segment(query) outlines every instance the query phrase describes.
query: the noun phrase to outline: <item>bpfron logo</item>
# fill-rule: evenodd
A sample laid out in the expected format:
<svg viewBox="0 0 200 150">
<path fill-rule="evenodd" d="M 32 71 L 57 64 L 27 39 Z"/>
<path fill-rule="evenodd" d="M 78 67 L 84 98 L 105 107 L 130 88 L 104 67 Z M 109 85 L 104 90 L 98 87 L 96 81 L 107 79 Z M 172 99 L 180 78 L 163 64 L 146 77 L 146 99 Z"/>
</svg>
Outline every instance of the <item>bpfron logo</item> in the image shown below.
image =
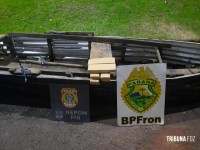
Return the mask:
<svg viewBox="0 0 200 150">
<path fill-rule="evenodd" d="M 121 95 L 122 99 L 127 106 L 129 108 L 135 112 L 140 114 L 145 112 L 151 109 L 156 103 L 160 97 L 161 93 L 161 85 L 160 83 L 149 67 L 146 67 L 146 69 L 143 67 L 137 68 L 137 67 L 133 69 L 129 76 L 127 80 L 124 81 L 121 88 Z"/>
<path fill-rule="evenodd" d="M 77 106 L 78 102 L 78 97 L 77 95 L 78 91 L 74 88 L 62 88 L 61 93 L 61 100 L 63 105 L 68 108 L 73 108 Z"/>
</svg>

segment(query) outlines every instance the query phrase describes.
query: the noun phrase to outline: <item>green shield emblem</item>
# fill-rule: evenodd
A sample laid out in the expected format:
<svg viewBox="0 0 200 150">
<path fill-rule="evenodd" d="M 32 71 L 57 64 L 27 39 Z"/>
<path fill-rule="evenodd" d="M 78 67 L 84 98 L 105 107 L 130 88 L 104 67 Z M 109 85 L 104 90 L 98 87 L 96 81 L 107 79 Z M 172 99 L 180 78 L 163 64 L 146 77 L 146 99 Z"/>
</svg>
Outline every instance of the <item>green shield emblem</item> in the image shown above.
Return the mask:
<svg viewBox="0 0 200 150">
<path fill-rule="evenodd" d="M 142 67 L 138 69 L 136 68 L 133 69 L 133 70 L 126 81 L 123 84 L 121 89 L 121 93 L 122 99 L 129 108 L 135 112 L 139 113 L 143 113 L 151 109 L 155 104 L 158 100 L 160 96 L 161 92 L 161 87 L 160 83 L 148 66 L 145 71 L 143 67 Z"/>
</svg>

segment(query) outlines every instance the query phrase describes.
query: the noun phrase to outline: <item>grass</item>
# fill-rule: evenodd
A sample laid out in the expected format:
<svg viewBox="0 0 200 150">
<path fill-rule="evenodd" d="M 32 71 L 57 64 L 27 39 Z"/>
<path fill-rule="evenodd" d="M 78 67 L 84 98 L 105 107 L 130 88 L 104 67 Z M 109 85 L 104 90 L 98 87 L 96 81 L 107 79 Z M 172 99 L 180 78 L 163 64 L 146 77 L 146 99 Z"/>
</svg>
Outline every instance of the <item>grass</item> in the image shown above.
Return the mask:
<svg viewBox="0 0 200 150">
<path fill-rule="evenodd" d="M 123 36 L 142 38 L 174 39 L 181 40 L 200 40 L 200 0 L 148 0 L 28 0 L 0 0 L 0 34 L 5 34 L 9 32 L 29 32 L 42 33 L 48 31 L 94 31 L 96 35 Z"/>
</svg>

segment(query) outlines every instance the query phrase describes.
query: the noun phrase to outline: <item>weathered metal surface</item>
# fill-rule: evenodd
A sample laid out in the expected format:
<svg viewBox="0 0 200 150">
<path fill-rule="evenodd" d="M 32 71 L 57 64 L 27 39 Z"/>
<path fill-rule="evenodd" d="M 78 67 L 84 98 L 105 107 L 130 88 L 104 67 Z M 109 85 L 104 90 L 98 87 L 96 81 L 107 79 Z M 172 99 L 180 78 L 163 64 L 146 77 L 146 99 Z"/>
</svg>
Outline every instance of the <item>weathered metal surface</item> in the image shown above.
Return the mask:
<svg viewBox="0 0 200 150">
<path fill-rule="evenodd" d="M 8 35 L 13 37 L 17 36 L 24 37 L 41 38 L 59 39 L 72 40 L 84 41 L 97 42 L 118 43 L 126 43 L 135 44 L 144 45 L 160 47 L 166 47 L 170 48 L 171 46 L 172 45 L 160 42 L 157 42 L 143 41 L 135 39 L 128 38 L 124 38 L 112 37 L 114 38 L 107 37 L 89 36 L 84 36 L 70 35 L 52 34 L 37 34 L 19 33 L 9 33 Z"/>
<path fill-rule="evenodd" d="M 145 41 L 147 40 L 153 42 L 161 42 L 161 41 L 166 43 L 171 44 L 171 48 L 165 48 L 163 47 L 160 52 L 161 52 L 161 55 L 164 62 L 171 64 L 191 65 L 200 65 L 200 43 L 191 42 L 183 41 L 179 41 L 161 40 L 153 40 L 145 39 Z"/>
<path fill-rule="evenodd" d="M 117 64 L 128 64 L 149 63 L 158 62 L 158 58 L 156 52 L 155 47 L 158 47 L 160 52 L 161 57 L 164 63 L 168 63 L 168 65 L 185 65 L 189 66 L 194 65 L 200 65 L 200 43 L 182 42 L 173 41 L 157 40 L 139 39 L 127 38 L 105 37 L 96 37 L 72 35 L 73 33 L 66 35 L 68 33 L 40 34 L 34 34 L 14 33 L 10 34 L 14 43 L 14 48 L 12 46 L 11 42 L 8 42 L 8 47 L 12 52 L 15 48 L 16 54 L 23 56 L 39 56 L 43 55 L 49 57 L 51 61 L 55 59 L 55 60 L 74 61 L 78 62 L 80 61 L 86 63 L 89 57 L 90 45 L 91 41 L 107 42 L 111 42 L 112 51 L 113 55 L 116 59 Z M 47 42 L 47 37 L 49 41 L 49 45 Z"/>
<path fill-rule="evenodd" d="M 197 68 L 200 64 L 200 43 L 188 43 L 172 41 L 160 41 L 139 39 L 103 37 L 86 37 L 86 35 L 80 36 L 67 35 L 65 33 L 61 35 L 57 33 L 52 33 L 50 34 L 25 34 L 10 34 L 11 42 L 5 40 L 2 44 L 8 48 L 3 49 L 9 52 L 9 50 L 15 50 L 16 54 L 22 57 L 21 60 L 29 59 L 29 57 L 37 55 L 39 56 L 43 55 L 47 57 L 47 61 L 52 61 L 57 62 L 61 61 L 65 63 L 69 63 L 74 62 L 78 65 L 86 65 L 89 57 L 90 47 L 91 40 L 92 41 L 100 40 L 100 42 L 111 42 L 112 54 L 116 60 L 117 65 L 122 65 L 144 63 L 151 63 L 158 62 L 158 57 L 155 48 L 158 48 L 163 62 L 168 64 L 168 68 L 180 68 L 184 68 L 190 71 L 186 71 L 187 75 L 193 74 L 190 69 L 194 64 Z M 89 84 L 89 75 L 86 69 L 82 68 L 73 68 L 60 66 L 58 67 L 53 66 L 37 65 L 31 64 L 31 67 L 41 68 L 41 74 L 36 77 L 30 75 L 27 78 L 28 83 L 24 83 L 24 78 L 21 74 L 15 75 L 10 74 L 7 70 L 3 69 L 0 74 L 0 81 L 1 85 L 14 90 L 18 89 L 21 93 L 29 94 L 38 97 L 37 93 L 41 93 L 39 96 L 44 97 L 49 103 L 48 90 L 48 83 L 61 83 L 65 82 L 70 83 L 76 83 Z M 199 97 L 200 79 L 200 75 L 198 74 L 194 76 L 188 76 L 181 78 L 173 78 L 173 76 L 181 75 L 173 72 L 174 75 L 167 79 L 167 94 L 166 103 L 174 106 L 174 102 L 181 100 L 181 102 L 188 102 L 188 99 L 193 99 L 189 102 L 194 102 Z M 112 74 L 111 77 L 111 82 L 107 84 L 103 84 L 99 86 L 90 86 L 90 96 L 92 100 L 91 103 L 94 105 L 102 103 L 103 105 L 110 103 L 115 113 L 116 103 L 116 75 Z M 6 61 L 1 61 L 0 65 L 9 67 L 13 65 L 15 68 L 19 67 L 16 59 L 5 56 Z M 28 68 L 31 63 L 23 63 L 24 67 Z M 8 64 L 14 62 L 16 63 L 9 66 Z M 50 40 L 48 45 L 47 38 Z M 24 57 L 25 53 L 28 57 Z M 35 95 L 32 92 L 35 90 Z"/>
</svg>

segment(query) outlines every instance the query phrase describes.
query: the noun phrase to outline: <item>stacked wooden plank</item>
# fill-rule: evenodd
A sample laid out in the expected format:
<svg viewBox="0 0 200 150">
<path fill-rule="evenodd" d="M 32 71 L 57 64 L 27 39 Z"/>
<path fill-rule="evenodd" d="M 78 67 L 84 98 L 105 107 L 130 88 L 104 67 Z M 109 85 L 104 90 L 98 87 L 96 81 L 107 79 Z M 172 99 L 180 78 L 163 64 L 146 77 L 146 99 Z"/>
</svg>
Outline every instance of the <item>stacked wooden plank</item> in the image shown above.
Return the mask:
<svg viewBox="0 0 200 150">
<path fill-rule="evenodd" d="M 110 73 L 115 72 L 116 70 L 115 58 L 111 57 L 107 57 L 109 58 L 100 58 L 90 59 L 88 62 L 88 70 L 90 74 L 90 80 L 91 84 L 100 84 L 100 83 L 99 79 L 100 80 L 104 82 L 109 82 L 110 80 Z"/>
<path fill-rule="evenodd" d="M 115 59 L 116 58 L 112 57 L 112 53 L 110 44 L 106 44 L 93 42 L 91 45 L 90 60 L 89 58 L 88 65 L 88 71 L 90 74 L 90 83 L 93 84 L 99 85 L 100 84 L 100 80 L 103 82 L 108 82 L 112 79 L 110 79 L 111 73 L 116 71 L 116 68 Z"/>
</svg>

